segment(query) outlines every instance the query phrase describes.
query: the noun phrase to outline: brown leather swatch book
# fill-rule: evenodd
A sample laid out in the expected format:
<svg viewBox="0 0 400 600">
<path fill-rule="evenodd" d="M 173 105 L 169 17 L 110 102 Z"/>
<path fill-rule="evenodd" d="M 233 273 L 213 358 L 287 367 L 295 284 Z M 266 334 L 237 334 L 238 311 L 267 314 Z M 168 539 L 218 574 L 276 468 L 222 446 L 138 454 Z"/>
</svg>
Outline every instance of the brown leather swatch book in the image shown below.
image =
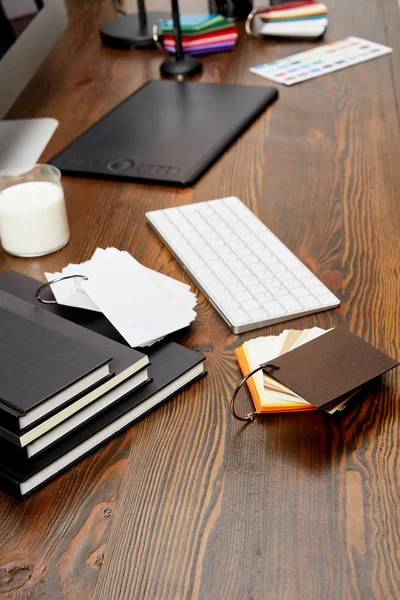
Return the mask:
<svg viewBox="0 0 400 600">
<path fill-rule="evenodd" d="M 271 361 L 278 368 L 269 375 L 291 389 L 315 407 L 326 410 L 334 406 L 365 384 L 398 365 L 399 363 L 342 326 L 331 330 L 309 342 Z"/>
<path fill-rule="evenodd" d="M 357 393 L 360 388 L 375 378 L 398 365 L 399 363 L 343 327 L 332 329 L 328 331 L 315 327 L 304 331 L 286 330 L 279 335 L 255 338 L 246 342 L 235 350 L 238 361 L 244 376 L 255 370 L 255 374 L 246 381 L 257 413 L 292 412 L 322 409 L 331 413 L 344 407 L 347 400 Z M 263 371 L 256 369 L 264 363 L 272 364 L 274 368 L 269 367 Z"/>
</svg>

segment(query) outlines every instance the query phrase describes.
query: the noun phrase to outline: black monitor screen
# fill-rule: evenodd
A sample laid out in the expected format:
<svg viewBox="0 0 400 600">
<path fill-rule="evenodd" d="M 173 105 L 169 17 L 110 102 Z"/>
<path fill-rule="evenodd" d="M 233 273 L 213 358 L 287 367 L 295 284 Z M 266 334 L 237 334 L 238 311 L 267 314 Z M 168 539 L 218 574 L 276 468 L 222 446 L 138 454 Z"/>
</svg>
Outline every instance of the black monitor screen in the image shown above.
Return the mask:
<svg viewBox="0 0 400 600">
<path fill-rule="evenodd" d="M 18 2 L 15 0 L 0 0 L 0 57 L 2 57 L 10 48 L 15 41 L 29 24 L 43 6 L 43 0 L 22 0 Z"/>
</svg>

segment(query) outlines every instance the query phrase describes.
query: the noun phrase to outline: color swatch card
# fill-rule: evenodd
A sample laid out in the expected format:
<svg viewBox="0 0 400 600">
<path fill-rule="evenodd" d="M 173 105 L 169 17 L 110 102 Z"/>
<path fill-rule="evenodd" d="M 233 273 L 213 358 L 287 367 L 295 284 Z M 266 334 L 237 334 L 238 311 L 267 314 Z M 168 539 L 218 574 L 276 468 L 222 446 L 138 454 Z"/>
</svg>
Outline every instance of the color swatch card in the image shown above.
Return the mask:
<svg viewBox="0 0 400 600">
<path fill-rule="evenodd" d="M 291 85 L 338 70 L 391 53 L 392 48 L 355 37 L 350 37 L 300 53 L 269 63 L 253 67 L 249 70 L 255 74 L 276 82 Z"/>
<path fill-rule="evenodd" d="M 182 46 L 185 54 L 195 55 L 211 53 L 234 49 L 238 36 L 238 32 L 235 24 L 228 19 L 220 15 L 214 14 L 209 15 L 181 15 L 180 20 L 182 36 Z M 160 28 L 163 38 L 163 43 L 165 50 L 175 54 L 176 48 L 175 36 L 172 21 L 168 20 L 161 23 Z"/>
<path fill-rule="evenodd" d="M 249 340 L 234 350 L 244 377 L 258 369 L 246 382 L 258 414 L 306 411 L 318 409 L 323 410 L 331 414 L 344 408 L 347 401 L 358 393 L 360 388 L 377 377 L 399 365 L 399 362 L 343 327 L 326 330 L 316 327 L 304 330 L 284 330 L 280 335 L 260 337 Z"/>
<path fill-rule="evenodd" d="M 306 2 L 281 4 L 269 8 L 264 11 L 257 12 L 255 16 L 262 20 L 263 24 L 259 30 L 261 37 L 273 37 L 302 38 L 304 39 L 321 37 L 325 32 L 328 24 L 328 20 L 327 16 L 328 12 L 326 5 L 313 0 L 311 1 L 307 0 Z"/>
<path fill-rule="evenodd" d="M 191 292 L 189 286 L 163 274 L 145 267 L 137 261 L 127 252 L 112 248 L 102 249 L 98 247 L 90 260 L 80 264 L 70 264 L 62 269 L 61 273 L 44 273 L 49 282 L 58 277 L 75 276 L 50 285 L 57 302 L 64 305 L 101 312 L 114 326 L 131 347 L 147 346 L 178 330 L 188 326 L 196 317 L 195 307 L 197 300 L 195 294 Z"/>
</svg>

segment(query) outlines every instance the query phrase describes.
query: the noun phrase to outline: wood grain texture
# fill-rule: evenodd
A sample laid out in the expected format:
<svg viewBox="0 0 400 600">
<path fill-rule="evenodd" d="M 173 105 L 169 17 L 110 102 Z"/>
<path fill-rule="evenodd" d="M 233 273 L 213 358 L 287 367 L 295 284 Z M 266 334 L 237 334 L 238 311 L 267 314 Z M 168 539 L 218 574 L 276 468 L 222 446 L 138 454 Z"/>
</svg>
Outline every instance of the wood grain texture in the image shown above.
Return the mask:
<svg viewBox="0 0 400 600">
<path fill-rule="evenodd" d="M 240 374 L 232 350 L 245 340 L 257 335 L 280 333 L 288 323 L 239 336 L 232 335 L 200 293 L 197 320 L 178 341 L 207 353 L 208 376 L 62 475 L 21 505 L 0 494 L 0 597 L 16 600 L 40 598 L 153 599 L 342 600 L 399 599 L 400 593 L 399 369 L 386 375 L 346 412 L 331 417 L 321 413 L 272 415 L 244 427 L 230 417 L 228 401 Z M 400 254 L 399 19 L 396 0 L 353 0 L 328 0 L 329 22 L 326 43 L 352 34 L 393 46 L 394 54 L 289 88 L 279 87 L 280 97 L 190 190 L 63 177 L 72 238 L 63 250 L 39 259 L 18 259 L 0 251 L 0 269 L 13 268 L 44 281 L 43 272 L 88 259 L 97 247 L 115 246 L 129 251 L 145 265 L 189 283 L 189 279 L 145 222 L 145 211 L 237 194 L 342 300 L 340 308 L 290 322 L 292 328 L 345 325 L 395 358 L 400 358 Z M 156 51 L 119 52 L 101 46 L 97 26 L 114 15 L 109 0 L 68 1 L 71 25 L 8 116 L 13 117 L 54 116 L 61 124 L 45 153 L 46 161 L 149 78 L 157 78 L 162 56 Z M 242 29 L 237 51 L 204 57 L 201 81 L 270 85 L 247 71 L 249 67 L 312 47 L 309 42 L 265 42 L 244 37 Z"/>
</svg>

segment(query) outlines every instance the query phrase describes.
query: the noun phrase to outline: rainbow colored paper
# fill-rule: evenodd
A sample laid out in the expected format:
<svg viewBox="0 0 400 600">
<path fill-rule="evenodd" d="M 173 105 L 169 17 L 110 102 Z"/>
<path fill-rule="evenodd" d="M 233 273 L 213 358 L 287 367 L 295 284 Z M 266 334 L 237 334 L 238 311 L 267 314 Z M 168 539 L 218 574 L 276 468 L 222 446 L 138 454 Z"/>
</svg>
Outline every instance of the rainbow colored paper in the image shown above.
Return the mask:
<svg viewBox="0 0 400 600">
<path fill-rule="evenodd" d="M 182 45 L 185 54 L 196 55 L 231 50 L 235 48 L 238 35 L 236 26 L 227 19 L 220 15 L 212 14 L 210 15 L 181 15 L 180 21 L 182 34 Z M 176 45 L 173 33 L 173 25 L 171 20 L 164 22 L 161 26 L 164 48 L 174 54 Z"/>
</svg>

